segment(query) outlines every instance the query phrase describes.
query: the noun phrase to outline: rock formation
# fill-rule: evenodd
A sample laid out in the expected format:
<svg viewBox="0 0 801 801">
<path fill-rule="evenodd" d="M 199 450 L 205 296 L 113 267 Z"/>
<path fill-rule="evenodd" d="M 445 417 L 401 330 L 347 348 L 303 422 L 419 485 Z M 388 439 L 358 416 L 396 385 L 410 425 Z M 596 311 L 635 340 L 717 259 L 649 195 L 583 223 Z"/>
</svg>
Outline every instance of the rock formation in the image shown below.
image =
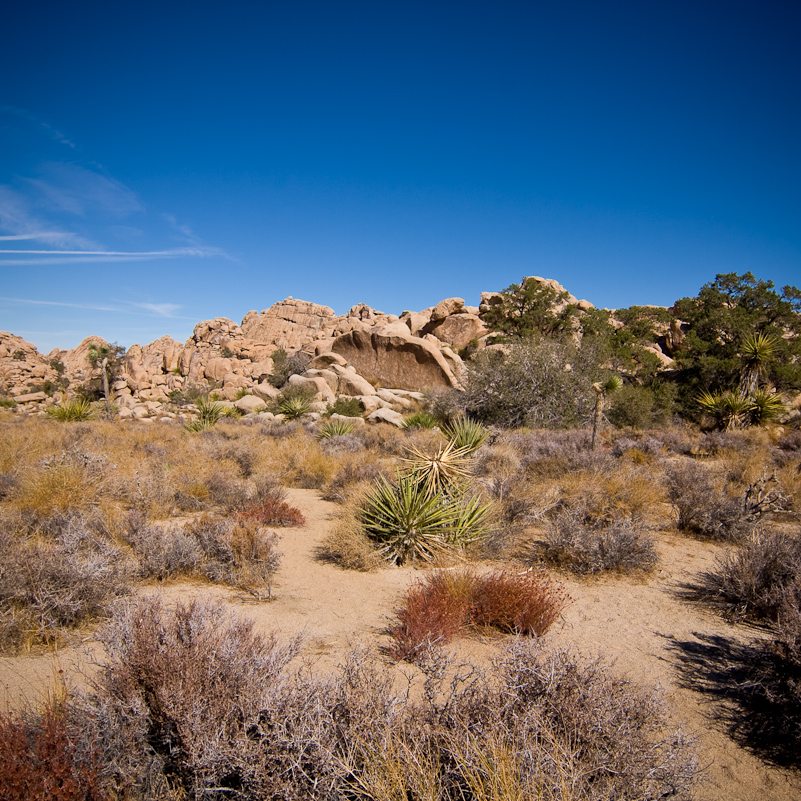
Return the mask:
<svg viewBox="0 0 801 801">
<path fill-rule="evenodd" d="M 275 357 L 304 352 L 310 360 L 304 373 L 290 377 L 289 384 L 309 387 L 321 405 L 342 397 L 357 398 L 369 419 L 399 421 L 391 412 L 410 408 L 425 388 L 460 388 L 466 371 L 458 352 L 485 347 L 489 333 L 481 317 L 500 299 L 497 293 L 482 293 L 480 306 L 467 306 L 462 298 L 447 298 L 421 312 L 405 311 L 398 317 L 358 303 L 343 315 L 336 315 L 332 308 L 290 297 L 261 312 L 249 311 L 239 325 L 224 316 L 200 322 L 184 344 L 166 336 L 143 346 L 133 345 L 126 354 L 124 365 L 113 384 L 114 398 L 122 418 L 150 420 L 175 417 L 170 407 L 171 396 L 186 392 L 196 385 L 210 387 L 245 413 L 255 413 L 280 392 L 266 380 L 276 370 Z M 107 345 L 100 337 L 89 337 L 72 350 L 56 350 L 45 356 L 17 335 L 0 332 L 0 393 L 16 400 L 19 410 L 36 411 L 63 398 L 77 386 L 99 374 L 88 361 L 89 344 Z M 668 355 L 682 333 L 671 329 L 666 335 Z M 536 281 L 563 293 L 564 289 L 554 281 L 536 277 L 523 280 Z M 567 301 L 586 311 L 593 305 L 569 295 Z M 665 366 L 672 364 L 667 354 L 653 349 Z"/>
</svg>

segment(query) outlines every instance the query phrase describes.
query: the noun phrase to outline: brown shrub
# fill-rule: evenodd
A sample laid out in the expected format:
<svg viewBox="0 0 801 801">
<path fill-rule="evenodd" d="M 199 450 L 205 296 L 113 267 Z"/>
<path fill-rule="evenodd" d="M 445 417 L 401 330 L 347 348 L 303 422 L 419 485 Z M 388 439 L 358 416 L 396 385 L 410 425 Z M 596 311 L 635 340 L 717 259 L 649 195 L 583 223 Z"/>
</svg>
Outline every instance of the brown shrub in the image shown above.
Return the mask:
<svg viewBox="0 0 801 801">
<path fill-rule="evenodd" d="M 282 527 L 303 526 L 306 521 L 300 510 L 290 505 L 284 501 L 273 498 L 269 498 L 260 504 L 246 507 L 237 514 L 238 519 L 245 521 L 253 521 L 261 525 L 270 527 L 278 526 Z"/>
<path fill-rule="evenodd" d="M 33 801 L 39 799 L 50 801 L 100 801 L 109 797 L 101 788 L 100 776 L 101 770 L 94 747 L 83 754 L 75 746 L 74 733 L 69 730 L 67 719 L 67 706 L 64 699 L 52 699 L 37 713 L 31 713 L 25 717 L 9 712 L 0 714 L 0 797 L 6 801 Z"/>
<path fill-rule="evenodd" d="M 193 605 L 166 612 L 152 599 L 136 601 L 102 634 L 108 653 L 93 695 L 74 708 L 102 748 L 103 786 L 113 787 L 118 797 L 242 799 L 273 798 L 300 799 L 405 798 L 458 801 L 468 798 L 539 798 L 547 801 L 663 798 L 689 799 L 696 770 L 687 738 L 666 728 L 666 711 L 657 697 L 615 676 L 605 664 L 583 662 L 568 652 L 549 651 L 519 639 L 485 674 L 468 665 L 451 665 L 443 654 L 423 663 L 424 697 L 416 703 L 408 691 L 393 692 L 396 674 L 363 651 L 353 652 L 339 669 L 322 677 L 303 669 L 289 672 L 293 650 L 252 634 L 252 628 L 218 606 Z"/>
<path fill-rule="evenodd" d="M 35 643 L 57 642 L 66 629 L 77 627 L 103 614 L 111 600 L 128 591 L 128 580 L 131 576 L 131 565 L 122 550 L 80 528 L 73 528 L 52 543 L 21 537 L 8 530 L 0 530 L 0 611 L 0 646 L 11 649 Z"/>
<path fill-rule="evenodd" d="M 516 574 L 505 571 L 481 575 L 471 571 L 437 571 L 409 590 L 403 607 L 396 611 L 397 624 L 389 630 L 394 641 L 389 651 L 395 658 L 413 661 L 425 656 L 434 645 L 445 643 L 468 625 L 488 626 L 506 632 L 542 636 L 559 616 L 570 600 L 562 588 L 544 574 L 535 572 Z"/>
<path fill-rule="evenodd" d="M 702 593 L 707 600 L 725 607 L 729 614 L 736 618 L 776 620 L 781 609 L 786 609 L 788 619 L 792 619 L 792 605 L 787 606 L 787 599 L 792 597 L 794 587 L 801 583 L 801 531 L 792 535 L 777 531 L 768 531 L 759 529 L 739 547 L 735 548 L 718 558 L 715 569 L 704 574 Z"/>
</svg>

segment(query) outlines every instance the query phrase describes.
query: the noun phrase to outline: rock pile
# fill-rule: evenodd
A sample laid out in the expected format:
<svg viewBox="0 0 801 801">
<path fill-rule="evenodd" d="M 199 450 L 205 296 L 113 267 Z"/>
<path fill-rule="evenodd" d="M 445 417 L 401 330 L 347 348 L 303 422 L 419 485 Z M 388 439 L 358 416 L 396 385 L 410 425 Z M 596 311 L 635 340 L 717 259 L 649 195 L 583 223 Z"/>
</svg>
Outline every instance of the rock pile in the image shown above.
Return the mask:
<svg viewBox="0 0 801 801">
<path fill-rule="evenodd" d="M 290 297 L 263 311 L 249 311 L 239 325 L 224 316 L 197 323 L 190 338 L 183 344 L 165 336 L 146 345 L 133 345 L 127 352 L 123 368 L 113 385 L 114 399 L 122 418 L 159 419 L 176 415 L 169 408 L 170 400 L 196 386 L 213 387 L 219 395 L 246 413 L 254 413 L 279 392 L 267 379 L 275 372 L 277 358 L 302 353 L 308 361 L 305 371 L 289 377 L 289 384 L 310 387 L 320 408 L 340 397 L 357 399 L 369 419 L 399 423 L 399 410 L 411 407 L 425 388 L 460 388 L 466 374 L 460 351 L 484 348 L 489 332 L 481 317 L 498 301 L 498 293 L 482 293 L 480 306 L 466 306 L 463 298 L 448 298 L 421 312 L 405 311 L 399 316 L 384 313 L 360 303 L 344 314 L 338 316 L 331 308 Z M 31 344 L 14 335 L 0 332 L 0 394 L 10 395 L 23 410 L 35 411 L 66 396 L 63 390 L 99 376 L 87 358 L 89 344 L 107 345 L 100 337 L 89 337 L 72 350 L 56 350 L 43 357 Z M 564 291 L 555 281 L 531 278 L 557 290 Z M 592 304 L 570 297 L 568 301 L 585 310 Z"/>
</svg>

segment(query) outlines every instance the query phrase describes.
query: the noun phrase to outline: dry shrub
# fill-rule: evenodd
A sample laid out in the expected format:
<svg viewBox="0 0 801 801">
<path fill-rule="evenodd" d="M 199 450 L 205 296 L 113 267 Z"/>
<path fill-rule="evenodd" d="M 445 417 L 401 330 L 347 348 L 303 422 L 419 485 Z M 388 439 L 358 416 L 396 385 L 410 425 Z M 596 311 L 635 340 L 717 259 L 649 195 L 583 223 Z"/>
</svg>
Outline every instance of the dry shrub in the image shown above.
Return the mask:
<svg viewBox="0 0 801 801">
<path fill-rule="evenodd" d="M 389 651 L 395 658 L 413 661 L 425 655 L 432 646 L 446 642 L 468 625 L 487 626 L 506 632 L 542 636 L 559 616 L 570 600 L 562 587 L 554 582 L 546 574 L 530 571 L 519 575 L 506 571 L 482 575 L 466 571 L 437 571 L 409 590 L 404 606 L 395 612 L 398 622 L 390 631 L 394 641 Z"/>
<path fill-rule="evenodd" d="M 686 736 L 668 729 L 666 711 L 659 698 L 617 677 L 600 662 L 585 663 L 568 652 L 546 651 L 535 642 L 518 640 L 484 674 L 469 665 L 454 666 L 441 654 L 423 664 L 424 697 L 416 703 L 409 692 L 394 693 L 396 675 L 361 651 L 352 653 L 339 669 L 324 676 L 289 668 L 295 649 L 255 635 L 251 627 L 217 606 L 191 605 L 167 612 L 152 598 L 135 602 L 101 635 L 109 653 L 92 696 L 74 711 L 83 713 L 86 727 L 100 737 L 103 786 L 113 787 L 121 797 L 259 798 L 314 799 L 395 798 L 437 801 L 463 801 L 469 798 L 538 798 L 547 801 L 633 801 L 646 798 L 689 799 L 696 774 L 694 756 Z"/>
<path fill-rule="evenodd" d="M 787 498 L 775 476 L 763 473 L 752 483 L 745 487 L 726 486 L 724 477 L 718 475 L 715 469 L 691 460 L 681 459 L 668 465 L 666 472 L 670 500 L 678 514 L 678 526 L 680 530 L 692 533 L 703 538 L 726 541 L 741 541 L 752 533 L 757 522 L 767 515 L 786 508 Z"/>
<path fill-rule="evenodd" d="M 178 527 L 170 526 L 148 525 L 143 516 L 132 513 L 129 517 L 129 530 L 127 538 L 139 559 L 141 574 L 145 577 L 153 577 L 159 580 L 164 580 L 180 575 L 191 575 L 197 571 L 204 558 L 204 553 L 197 540 Z"/>
<path fill-rule="evenodd" d="M 57 642 L 66 630 L 77 627 L 103 614 L 114 597 L 127 593 L 132 567 L 124 552 L 103 539 L 99 539 L 76 524 L 72 526 L 53 542 L 21 537 L 8 529 L 0 530 L 0 607 L 0 647 L 13 649 L 38 643 Z"/>
<path fill-rule="evenodd" d="M 123 793 L 135 792 L 137 785 L 154 784 L 153 773 L 165 775 L 174 789 L 194 798 L 258 798 L 267 789 L 263 756 L 262 710 L 271 705 L 268 699 L 285 665 L 295 652 L 296 644 L 280 647 L 275 639 L 254 635 L 252 622 L 242 621 L 219 605 L 179 604 L 174 611 L 166 612 L 156 598 L 131 603 L 115 621 L 99 635 L 109 655 L 98 680 L 95 716 L 107 730 L 103 739 L 116 750 L 104 754 L 107 770 Z"/>
<path fill-rule="evenodd" d="M 284 527 L 301 526 L 305 524 L 305 518 L 299 509 L 290 505 L 283 500 L 275 498 L 269 498 L 257 505 L 247 506 L 238 513 L 237 518 L 243 521 L 253 521 L 263 526 L 277 526 Z"/>
<path fill-rule="evenodd" d="M 703 593 L 707 600 L 725 607 L 731 616 L 740 619 L 745 618 L 775 620 L 779 617 L 780 610 L 785 609 L 787 620 L 792 619 L 792 604 L 787 607 L 787 599 L 793 597 L 794 587 L 801 585 L 801 532 L 790 534 L 778 531 L 757 530 L 739 547 L 718 558 L 715 569 L 703 575 Z"/>
<path fill-rule="evenodd" d="M 239 522 L 228 520 L 215 520 L 205 516 L 191 523 L 189 530 L 206 556 L 199 568 L 201 573 L 216 583 L 222 583 L 244 590 L 259 599 L 271 599 L 271 578 L 279 567 L 281 554 L 278 550 L 278 537 L 266 531 L 255 521 Z"/>
<path fill-rule="evenodd" d="M 614 571 L 625 573 L 652 570 L 659 561 L 653 538 L 642 530 L 637 528 L 629 517 L 607 520 L 589 518 L 582 507 L 568 507 L 561 510 L 549 523 L 543 545 L 537 548 L 536 553 L 549 563 L 579 574 L 594 574 L 599 572 Z"/>
<path fill-rule="evenodd" d="M 76 745 L 76 737 L 68 722 L 68 709 L 64 698 L 52 699 L 39 711 L 22 716 L 8 711 L 0 717 L 0 797 L 6 801 L 33 801 L 39 799 L 50 801 L 99 801 L 111 797 L 101 790 L 101 766 L 98 762 L 97 743 L 91 743 L 91 748 L 82 751 Z"/>
</svg>

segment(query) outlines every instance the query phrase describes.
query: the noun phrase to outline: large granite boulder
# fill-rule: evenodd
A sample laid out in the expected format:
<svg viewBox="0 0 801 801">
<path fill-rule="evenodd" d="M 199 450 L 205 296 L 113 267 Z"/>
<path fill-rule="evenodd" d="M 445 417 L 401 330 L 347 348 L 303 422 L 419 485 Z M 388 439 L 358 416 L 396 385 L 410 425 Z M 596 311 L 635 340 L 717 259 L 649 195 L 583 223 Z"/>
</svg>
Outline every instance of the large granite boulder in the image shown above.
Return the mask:
<svg viewBox="0 0 801 801">
<path fill-rule="evenodd" d="M 401 389 L 418 390 L 428 387 L 459 387 L 459 382 L 448 362 L 437 347 L 427 340 L 412 336 L 407 326 L 402 321 L 383 326 L 377 326 L 368 330 L 356 329 L 336 339 L 332 346 L 332 351 L 339 354 L 355 369 L 357 373 L 371 383 Z"/>
</svg>

